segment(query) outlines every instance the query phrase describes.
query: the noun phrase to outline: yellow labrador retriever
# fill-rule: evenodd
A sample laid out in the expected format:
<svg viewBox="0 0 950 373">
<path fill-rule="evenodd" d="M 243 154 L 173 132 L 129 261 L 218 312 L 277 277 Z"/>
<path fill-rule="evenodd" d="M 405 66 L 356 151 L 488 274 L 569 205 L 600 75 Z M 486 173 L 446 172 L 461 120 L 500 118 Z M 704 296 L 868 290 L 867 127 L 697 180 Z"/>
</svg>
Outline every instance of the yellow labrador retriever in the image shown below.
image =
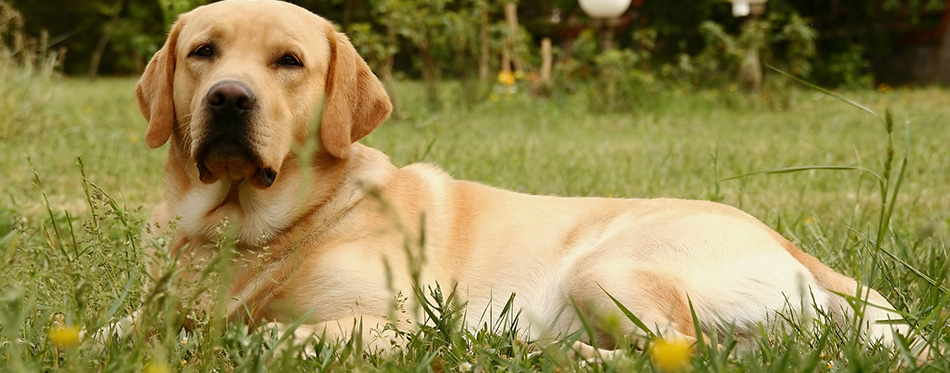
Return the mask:
<svg viewBox="0 0 950 373">
<path fill-rule="evenodd" d="M 357 143 L 388 117 L 391 106 L 385 90 L 351 44 L 331 23 L 293 4 L 269 0 L 233 0 L 203 6 L 179 17 L 162 48 L 153 56 L 135 91 L 148 125 L 146 140 L 151 149 L 169 143 L 165 175 L 166 200 L 155 209 L 150 221 L 152 234 L 173 236 L 169 249 L 184 269 L 213 256 L 220 225 L 226 220 L 236 229 L 239 258 L 232 264 L 228 317 L 281 326 L 305 318 L 296 335 L 346 339 L 359 321 L 371 348 L 387 348 L 390 342 L 368 332 L 392 321 L 395 293 L 413 294 L 408 251 L 420 256 L 421 283 L 453 288 L 466 303 L 471 324 L 486 322 L 477 315 L 498 315 L 511 293 L 527 339 L 560 338 L 581 328 L 581 317 L 592 321 L 595 332 L 583 340 L 608 348 L 615 347 L 615 335 L 640 336 L 646 334 L 631 322 L 621 323 L 619 334 L 601 321 L 621 315 L 608 293 L 632 311 L 647 327 L 669 339 L 697 340 L 689 303 L 693 304 L 702 331 L 729 330 L 754 334 L 760 325 L 778 319 L 776 312 L 795 312 L 809 320 L 820 309 L 848 321 L 855 311 L 840 294 L 856 294 L 873 304 L 863 309 L 862 332 L 871 340 L 891 341 L 894 333 L 906 333 L 906 325 L 878 322 L 902 319 L 880 294 L 830 269 L 751 216 L 729 206 L 710 202 L 669 199 L 568 198 L 526 195 L 454 179 L 434 166 L 422 164 L 396 168 L 383 153 Z M 319 145 L 311 152 L 294 151 L 310 141 Z M 416 314 L 407 324 L 421 321 Z"/>
</svg>

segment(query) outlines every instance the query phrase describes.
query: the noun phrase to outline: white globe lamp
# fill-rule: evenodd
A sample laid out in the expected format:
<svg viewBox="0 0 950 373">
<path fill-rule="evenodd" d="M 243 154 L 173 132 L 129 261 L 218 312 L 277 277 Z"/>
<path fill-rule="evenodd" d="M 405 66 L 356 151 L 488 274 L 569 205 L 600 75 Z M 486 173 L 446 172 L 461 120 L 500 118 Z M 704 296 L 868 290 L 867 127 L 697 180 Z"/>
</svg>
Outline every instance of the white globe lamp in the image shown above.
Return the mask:
<svg viewBox="0 0 950 373">
<path fill-rule="evenodd" d="M 579 0 L 580 6 L 584 12 L 592 18 L 603 19 L 607 19 L 616 18 L 622 15 L 630 6 L 631 0 Z"/>
<path fill-rule="evenodd" d="M 764 12 L 766 0 L 729 0 L 732 4 L 732 12 L 735 17 L 743 17 L 751 15 L 756 16 L 761 14 Z"/>
</svg>

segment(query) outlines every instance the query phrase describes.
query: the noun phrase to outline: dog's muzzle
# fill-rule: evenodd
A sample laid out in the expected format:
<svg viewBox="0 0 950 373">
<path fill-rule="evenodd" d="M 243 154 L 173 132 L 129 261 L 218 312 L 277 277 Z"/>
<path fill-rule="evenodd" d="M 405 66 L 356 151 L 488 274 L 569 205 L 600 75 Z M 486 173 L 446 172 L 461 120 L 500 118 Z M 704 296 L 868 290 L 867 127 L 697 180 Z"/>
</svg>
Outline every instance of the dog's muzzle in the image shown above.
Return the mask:
<svg viewBox="0 0 950 373">
<path fill-rule="evenodd" d="M 205 109 L 208 113 L 207 133 L 195 154 L 196 165 L 199 171 L 199 179 L 204 183 L 213 183 L 224 177 L 233 181 L 246 180 L 261 188 L 270 187 L 276 180 L 277 172 L 271 168 L 264 166 L 251 143 L 249 136 L 250 119 L 257 106 L 257 100 L 251 89 L 243 83 L 234 81 L 223 81 L 211 86 L 205 98 Z"/>
</svg>

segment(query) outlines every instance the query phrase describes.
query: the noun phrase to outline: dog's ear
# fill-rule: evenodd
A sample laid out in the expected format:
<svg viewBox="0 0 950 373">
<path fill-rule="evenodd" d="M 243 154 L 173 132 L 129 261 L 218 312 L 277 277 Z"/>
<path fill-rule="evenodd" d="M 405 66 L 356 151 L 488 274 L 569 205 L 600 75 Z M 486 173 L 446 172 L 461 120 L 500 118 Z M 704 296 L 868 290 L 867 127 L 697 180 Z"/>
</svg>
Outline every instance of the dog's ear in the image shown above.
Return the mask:
<svg viewBox="0 0 950 373">
<path fill-rule="evenodd" d="M 141 111 L 148 122 L 145 139 L 146 144 L 151 148 L 158 148 L 168 141 L 175 125 L 175 113 L 173 93 L 173 82 L 176 60 L 176 46 L 180 30 L 184 22 L 183 17 L 179 17 L 178 21 L 174 24 L 164 45 L 153 56 L 136 86 L 135 93 Z"/>
<path fill-rule="evenodd" d="M 325 151 L 338 158 L 348 158 L 351 145 L 368 134 L 383 122 L 390 114 L 392 107 L 388 96 L 382 84 L 359 55 L 347 37 L 343 34 L 335 31 L 329 24 L 326 31 L 329 39 L 330 58 L 325 90 L 326 98 L 321 118 L 320 133 L 321 143 Z"/>
</svg>

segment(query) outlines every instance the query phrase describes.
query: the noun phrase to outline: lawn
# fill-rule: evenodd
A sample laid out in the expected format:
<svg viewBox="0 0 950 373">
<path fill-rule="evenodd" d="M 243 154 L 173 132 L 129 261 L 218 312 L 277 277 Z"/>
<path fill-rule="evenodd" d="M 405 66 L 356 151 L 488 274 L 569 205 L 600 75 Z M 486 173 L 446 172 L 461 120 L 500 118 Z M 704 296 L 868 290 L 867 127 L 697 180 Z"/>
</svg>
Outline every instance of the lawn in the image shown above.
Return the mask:
<svg viewBox="0 0 950 373">
<path fill-rule="evenodd" d="M 424 109 L 421 85 L 405 82 L 398 86 L 404 118 L 389 121 L 361 142 L 387 152 L 397 166 L 420 161 L 440 165 L 456 177 L 529 193 L 572 196 L 667 197 L 715 200 L 738 207 L 754 215 L 833 268 L 876 288 L 911 320 L 926 341 L 941 350 L 947 345 L 948 258 L 946 242 L 950 235 L 950 131 L 950 92 L 936 88 L 840 92 L 879 114 L 878 118 L 831 96 L 803 88 L 781 93 L 781 104 L 742 92 L 672 88 L 637 97 L 628 113 L 590 113 L 585 94 L 562 94 L 542 101 L 524 93 L 496 97 L 467 110 L 451 102 L 452 87 L 446 87 L 448 109 L 436 113 Z M 0 365 L 11 371 L 148 371 L 411 370 L 415 371 L 516 370 L 568 371 L 573 370 L 635 371 L 658 369 L 647 354 L 631 349 L 625 359 L 589 364 L 572 360 L 556 346 L 534 355 L 508 327 L 490 327 L 480 331 L 453 330 L 449 335 L 424 329 L 408 352 L 391 356 L 360 356 L 347 344 L 319 345 L 318 357 L 304 360 L 290 354 L 274 355 L 261 333 L 211 317 L 191 332 L 180 332 L 166 316 L 177 294 L 174 288 L 145 292 L 141 288 L 145 275 L 138 233 L 150 209 L 162 199 L 162 165 L 166 149 L 150 150 L 144 144 L 145 123 L 133 99 L 134 78 L 87 80 L 21 78 L 0 90 L 0 304 Z M 759 336 L 759 350 L 741 353 L 724 348 L 696 348 L 687 371 L 856 371 L 917 370 L 903 352 L 860 344 L 854 331 L 825 326 L 818 336 L 806 328 Z M 89 340 L 74 342 L 49 330 L 95 329 L 139 307 L 146 310 L 152 332 L 101 345 Z M 882 119 L 887 108 L 893 113 L 893 132 L 889 138 Z M 950 367 L 940 352 L 924 369 Z M 766 174 L 755 172 L 811 165 L 802 171 Z"/>
</svg>

